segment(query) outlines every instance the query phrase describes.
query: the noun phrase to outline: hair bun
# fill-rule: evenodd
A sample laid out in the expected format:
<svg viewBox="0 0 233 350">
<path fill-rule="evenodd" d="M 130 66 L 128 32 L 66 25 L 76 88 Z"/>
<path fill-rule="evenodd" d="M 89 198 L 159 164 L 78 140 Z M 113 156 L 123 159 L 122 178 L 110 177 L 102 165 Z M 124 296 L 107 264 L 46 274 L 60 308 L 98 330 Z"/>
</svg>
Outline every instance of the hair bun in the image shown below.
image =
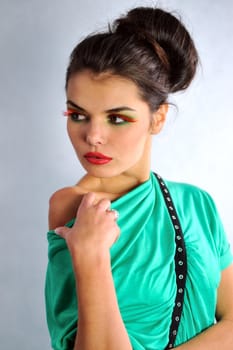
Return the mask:
<svg viewBox="0 0 233 350">
<path fill-rule="evenodd" d="M 113 24 L 112 30 L 117 34 L 124 36 L 133 36 L 137 39 L 152 47 L 163 67 L 167 72 L 170 92 L 175 92 L 186 89 L 191 82 L 195 74 L 198 61 L 198 55 L 193 41 L 190 35 L 182 23 L 180 19 L 178 19 L 172 14 L 161 9 L 146 7 L 139 7 L 129 11 L 126 16 L 118 18 Z"/>
</svg>

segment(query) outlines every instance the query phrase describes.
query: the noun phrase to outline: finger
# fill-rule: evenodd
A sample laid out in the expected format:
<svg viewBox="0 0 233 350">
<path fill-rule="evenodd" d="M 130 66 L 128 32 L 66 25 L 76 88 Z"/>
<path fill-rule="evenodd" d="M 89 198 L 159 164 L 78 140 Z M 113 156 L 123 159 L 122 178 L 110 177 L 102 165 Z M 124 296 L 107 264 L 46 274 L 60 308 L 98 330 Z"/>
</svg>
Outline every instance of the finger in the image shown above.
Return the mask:
<svg viewBox="0 0 233 350">
<path fill-rule="evenodd" d="M 93 205 L 95 201 L 95 193 L 91 192 L 88 193 L 84 195 L 79 207 L 79 208 L 86 207 L 86 208 L 89 207 L 93 206 Z"/>
<path fill-rule="evenodd" d="M 114 244 L 119 238 L 121 233 L 119 228 L 118 231 L 118 232 L 116 237 L 114 241 Z"/>
<path fill-rule="evenodd" d="M 110 209 L 111 201 L 107 199 L 102 199 L 95 205 L 96 209 L 97 209 L 105 211 L 109 209 Z"/>
<path fill-rule="evenodd" d="M 95 199 L 95 194 L 92 192 L 88 192 L 90 193 L 85 194 L 82 199 L 77 211 L 76 216 L 77 219 L 81 210 L 86 209 L 92 206 L 93 206 Z"/>
<path fill-rule="evenodd" d="M 66 239 L 66 237 L 68 233 L 70 230 L 68 227 L 64 226 L 62 227 L 57 227 L 54 231 L 55 233 L 65 239 Z"/>
<path fill-rule="evenodd" d="M 106 211 L 108 214 L 109 215 L 113 216 L 113 218 L 116 222 L 119 217 L 119 212 L 117 210 L 113 209 L 107 209 Z"/>
</svg>

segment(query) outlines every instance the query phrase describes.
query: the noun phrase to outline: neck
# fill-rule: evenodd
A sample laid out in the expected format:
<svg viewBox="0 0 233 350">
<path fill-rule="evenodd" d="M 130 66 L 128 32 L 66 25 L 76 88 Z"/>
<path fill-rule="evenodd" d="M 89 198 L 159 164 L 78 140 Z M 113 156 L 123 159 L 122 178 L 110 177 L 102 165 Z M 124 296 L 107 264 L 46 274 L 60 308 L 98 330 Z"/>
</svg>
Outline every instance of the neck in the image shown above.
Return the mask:
<svg viewBox="0 0 233 350">
<path fill-rule="evenodd" d="M 98 192 L 115 195 L 113 197 L 118 197 L 126 193 L 148 180 L 150 175 L 150 170 L 145 171 L 145 170 L 139 174 L 135 175 L 134 173 L 125 173 L 109 178 L 100 178 L 96 177 L 86 174 L 80 181 L 77 185 L 85 190 L 93 192 Z"/>
</svg>

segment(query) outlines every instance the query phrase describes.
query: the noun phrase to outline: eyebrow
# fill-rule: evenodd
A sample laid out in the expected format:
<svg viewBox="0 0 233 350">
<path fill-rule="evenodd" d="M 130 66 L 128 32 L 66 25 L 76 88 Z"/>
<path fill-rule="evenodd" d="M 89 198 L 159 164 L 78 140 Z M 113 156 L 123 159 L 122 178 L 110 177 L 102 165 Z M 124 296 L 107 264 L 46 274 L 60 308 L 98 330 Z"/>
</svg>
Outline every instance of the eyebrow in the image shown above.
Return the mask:
<svg viewBox="0 0 233 350">
<path fill-rule="evenodd" d="M 122 111 L 132 111 L 136 112 L 137 111 L 129 107 L 125 106 L 120 106 L 120 107 L 109 109 L 104 112 L 107 113 L 111 113 L 115 112 L 116 113 Z M 79 106 L 70 100 L 66 100 L 68 101 L 66 103 L 79 110 L 83 112 L 88 112 L 86 111 L 85 110 L 85 109 Z"/>
</svg>

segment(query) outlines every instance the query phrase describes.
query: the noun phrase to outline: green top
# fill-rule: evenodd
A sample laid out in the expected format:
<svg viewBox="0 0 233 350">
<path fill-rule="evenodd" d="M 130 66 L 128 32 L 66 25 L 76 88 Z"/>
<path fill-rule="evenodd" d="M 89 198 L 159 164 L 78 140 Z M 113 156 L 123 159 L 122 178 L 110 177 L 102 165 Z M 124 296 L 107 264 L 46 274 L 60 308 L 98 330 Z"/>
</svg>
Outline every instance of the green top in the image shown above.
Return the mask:
<svg viewBox="0 0 233 350">
<path fill-rule="evenodd" d="M 118 240 L 111 248 L 111 265 L 120 311 L 134 350 L 163 350 L 167 345 L 172 313 L 176 294 L 176 279 L 174 263 L 175 243 L 174 230 L 157 180 L 151 171 L 150 179 L 113 202 L 111 207 L 120 213 L 118 221 L 121 230 L 121 234 Z M 169 182 L 165 182 L 169 190 L 180 220 L 184 235 L 187 253 L 187 277 L 183 311 L 176 339 L 176 345 L 182 344 L 215 323 L 216 300 L 221 271 L 233 262 L 233 257 L 214 203 L 207 193 L 191 185 Z M 47 272 L 45 293 L 46 297 L 47 320 L 52 342 L 52 347 L 57 350 L 69 350 L 73 349 L 78 317 L 74 275 L 72 269 L 71 258 L 64 239 L 56 235 L 53 231 L 48 231 L 49 249 L 49 260 Z M 73 220 L 66 225 L 71 227 L 75 221 Z"/>
</svg>

